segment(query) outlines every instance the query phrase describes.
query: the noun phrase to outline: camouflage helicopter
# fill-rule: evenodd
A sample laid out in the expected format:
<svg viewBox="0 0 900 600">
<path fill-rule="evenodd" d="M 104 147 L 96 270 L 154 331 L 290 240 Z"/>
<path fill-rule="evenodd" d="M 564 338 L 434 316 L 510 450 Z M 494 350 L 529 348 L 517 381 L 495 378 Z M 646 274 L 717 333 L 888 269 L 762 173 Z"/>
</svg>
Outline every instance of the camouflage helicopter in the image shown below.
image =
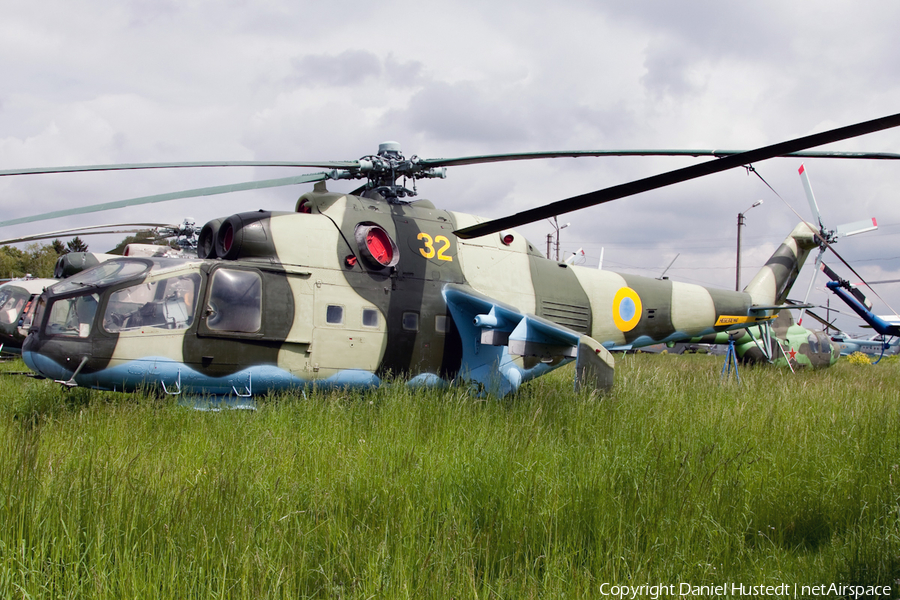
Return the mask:
<svg viewBox="0 0 900 600">
<path fill-rule="evenodd" d="M 45 289 L 65 278 L 105 261 L 126 256 L 175 256 L 196 255 L 196 233 L 191 219 L 186 219 L 180 227 L 154 223 L 133 223 L 126 226 L 147 226 L 155 228 L 155 232 L 160 238 L 177 237 L 178 250 L 171 247 L 154 244 L 131 243 L 125 246 L 122 254 L 83 252 L 70 252 L 59 257 L 54 268 L 54 278 L 35 278 L 28 276 L 3 283 L 0 287 L 0 353 L 11 354 L 20 354 L 26 333 L 21 326 L 25 314 L 35 300 Z M 144 229 L 120 229 L 121 224 L 70 229 L 37 235 L 0 240 L 0 245 L 51 238 L 76 232 L 80 235 L 145 232 L 151 231 Z"/>
<path fill-rule="evenodd" d="M 447 166 L 562 156 L 674 153 L 670 151 L 593 151 L 484 156 L 455 159 L 405 159 L 395 143 L 382 144 L 378 154 L 355 161 L 293 164 L 332 170 L 290 178 L 187 191 L 111 203 L 122 206 L 269 186 L 316 182 L 313 190 L 299 197 L 294 212 L 248 211 L 206 223 L 199 234 L 197 258 L 130 257 L 107 261 L 49 287 L 26 317 L 23 359 L 31 369 L 63 383 L 112 390 L 128 390 L 151 383 L 171 394 L 244 396 L 305 386 L 373 386 L 390 374 L 404 375 L 412 385 L 437 385 L 452 381 L 468 383 L 485 392 L 501 395 L 517 390 L 521 384 L 574 360 L 577 387 L 607 389 L 613 384 L 614 362 L 607 347 L 632 343 L 635 347 L 752 326 L 775 316 L 809 252 L 820 245 L 815 229 L 800 222 L 742 293 L 590 269 L 548 259 L 511 227 L 777 156 L 836 156 L 843 153 L 804 151 L 808 148 L 900 125 L 899 114 L 749 151 L 675 151 L 680 154 L 716 156 L 716 160 L 571 198 L 495 221 L 437 208 L 427 200 L 405 201 L 412 192 L 396 182 L 401 178 L 443 177 Z M 173 163 L 7 171 L 2 174 L 173 166 Z M 348 194 L 328 191 L 325 180 L 367 178 L 366 185 Z M 109 204 L 4 222 L 0 225 L 107 208 Z M 853 152 L 842 157 L 871 157 Z"/>
<path fill-rule="evenodd" d="M 27 277 L 8 281 L 0 285 L 0 353 L 7 354 L 20 354 L 24 336 L 18 332 L 23 316 L 40 294 L 49 286 L 55 284 L 58 280 Z"/>
<path fill-rule="evenodd" d="M 798 322 L 794 322 L 793 318 L 787 310 L 780 313 L 774 321 L 746 328 L 743 332 L 721 332 L 690 339 L 689 343 L 710 344 L 734 344 L 735 356 L 744 364 L 756 364 L 769 363 L 777 366 L 822 368 L 833 365 L 841 354 L 842 348 L 825 331 L 808 329 L 801 324 L 809 306 L 806 304 L 816 279 L 812 277 L 803 302 L 786 301 L 800 310 Z M 809 227 L 814 230 L 819 246 L 816 262 L 816 269 L 827 269 L 822 261 L 824 252 L 841 237 L 848 237 L 876 230 L 878 222 L 873 218 L 846 224 L 830 229 L 824 225 L 805 166 L 801 165 L 798 171 L 814 221 Z M 811 316 L 827 327 L 829 323 L 810 312 Z"/>
<path fill-rule="evenodd" d="M 736 356 L 743 364 L 761 364 L 768 363 L 776 366 L 821 368 L 833 365 L 840 355 L 840 349 L 824 331 L 814 330 L 795 324 L 789 310 L 782 310 L 772 322 L 747 328 L 742 330 L 712 334 L 691 339 L 690 343 L 715 344 L 726 344 L 733 342 Z"/>
</svg>

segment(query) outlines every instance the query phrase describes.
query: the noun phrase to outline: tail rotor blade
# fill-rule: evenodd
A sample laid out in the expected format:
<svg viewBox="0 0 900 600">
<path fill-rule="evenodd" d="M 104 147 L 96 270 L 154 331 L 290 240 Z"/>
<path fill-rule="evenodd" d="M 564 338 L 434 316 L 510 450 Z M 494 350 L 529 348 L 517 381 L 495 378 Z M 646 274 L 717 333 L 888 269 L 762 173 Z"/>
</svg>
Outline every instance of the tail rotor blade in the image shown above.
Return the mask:
<svg viewBox="0 0 900 600">
<path fill-rule="evenodd" d="M 818 206 L 815 199 L 807 173 L 806 174 L 805 166 L 801 164 L 798 172 L 799 172 L 806 196 L 814 219 L 820 230 L 820 231 L 824 229 Z"/>
<path fill-rule="evenodd" d="M 878 226 L 875 218 L 874 218 L 864 220 L 846 224 L 840 225 L 835 229 L 836 234 L 839 236 L 847 237 L 875 230 L 877 230 Z"/>
<path fill-rule="evenodd" d="M 818 274 L 821 265 L 823 264 L 822 259 L 825 250 L 824 246 L 818 254 L 816 260 L 816 267 L 811 279 L 804 299 L 803 304 L 807 304 L 810 295 L 815 283 L 817 274 Z M 801 325 L 807 308 L 802 308 L 798 316 L 797 325 Z"/>
</svg>

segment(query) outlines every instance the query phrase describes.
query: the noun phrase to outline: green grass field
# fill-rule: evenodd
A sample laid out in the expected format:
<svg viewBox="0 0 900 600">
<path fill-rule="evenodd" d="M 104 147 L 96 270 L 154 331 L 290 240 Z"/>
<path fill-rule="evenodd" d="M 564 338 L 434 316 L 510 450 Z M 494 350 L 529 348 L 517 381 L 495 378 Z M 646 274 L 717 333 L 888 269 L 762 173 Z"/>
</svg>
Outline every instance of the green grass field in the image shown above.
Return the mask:
<svg viewBox="0 0 900 600">
<path fill-rule="evenodd" d="M 62 389 L 51 382 L 12 376 L 0 377 L 0 598 L 465 598 L 602 597 L 616 586 L 678 585 L 889 585 L 895 598 L 900 585 L 900 362 L 856 366 L 843 359 L 830 370 L 797 373 L 771 368 L 741 370 L 742 383 L 720 379 L 722 357 L 641 355 L 617 360 L 616 389 L 605 396 L 573 393 L 570 368 L 525 385 L 519 394 L 499 400 L 475 398 L 462 389 L 415 391 L 396 383 L 369 393 L 314 393 L 260 398 L 257 411 L 200 412 L 177 406 L 169 398 Z M 24 370 L 21 361 L 1 364 L 0 371 Z"/>
</svg>

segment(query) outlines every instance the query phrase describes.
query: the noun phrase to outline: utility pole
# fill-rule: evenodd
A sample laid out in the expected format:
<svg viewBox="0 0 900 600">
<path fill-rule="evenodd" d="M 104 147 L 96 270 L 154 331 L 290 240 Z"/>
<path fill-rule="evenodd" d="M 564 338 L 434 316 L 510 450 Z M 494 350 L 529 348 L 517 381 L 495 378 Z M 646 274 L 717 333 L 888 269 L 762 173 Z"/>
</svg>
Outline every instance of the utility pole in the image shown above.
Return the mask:
<svg viewBox="0 0 900 600">
<path fill-rule="evenodd" d="M 740 264 L 741 254 L 741 229 L 744 224 L 745 217 L 745 213 L 753 208 L 762 204 L 764 200 L 758 200 L 747 209 L 742 212 L 739 212 L 737 216 L 737 237 L 736 260 L 736 278 L 735 291 L 740 291 L 741 268 Z"/>
<path fill-rule="evenodd" d="M 555 260 L 559 263 L 560 257 L 559 234 L 560 230 L 564 229 L 570 225 L 570 223 L 566 223 L 560 226 L 558 223 L 556 215 L 554 216 L 551 222 L 555 231 Z M 547 234 L 547 258 L 550 258 L 551 242 L 553 234 Z"/>
</svg>

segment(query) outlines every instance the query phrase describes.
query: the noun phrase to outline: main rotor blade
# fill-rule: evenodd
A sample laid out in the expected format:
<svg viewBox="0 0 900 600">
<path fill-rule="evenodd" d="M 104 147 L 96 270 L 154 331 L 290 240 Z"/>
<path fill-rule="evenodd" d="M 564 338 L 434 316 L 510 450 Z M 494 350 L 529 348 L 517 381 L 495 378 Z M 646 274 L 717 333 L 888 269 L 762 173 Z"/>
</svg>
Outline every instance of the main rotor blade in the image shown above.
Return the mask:
<svg viewBox="0 0 900 600">
<path fill-rule="evenodd" d="M 358 161 L 330 161 L 320 162 L 274 161 L 212 161 L 210 162 L 174 162 L 152 163 L 114 164 L 31 168 L 0 170 L 0 176 L 78 172 L 84 172 L 183 168 L 230 167 L 300 167 L 334 169 L 352 169 L 360 166 Z"/>
<path fill-rule="evenodd" d="M 468 239 L 497 232 L 580 209 L 667 186 L 775 157 L 782 156 L 809 148 L 895 127 L 900 126 L 900 113 L 831 130 L 724 157 L 716 160 L 671 171 L 650 177 L 569 198 L 509 216 L 468 227 L 454 232 L 459 238 Z"/>
<path fill-rule="evenodd" d="M 836 327 L 833 323 L 828 321 L 811 310 L 807 310 L 806 314 L 824 326 L 828 329 L 834 329 L 841 332 L 840 328 Z"/>
<path fill-rule="evenodd" d="M 176 226 L 170 224 L 152 223 L 123 223 L 119 224 L 111 224 L 72 228 L 25 236 L 23 237 L 0 240 L 0 245 L 54 238 L 59 237 L 68 237 L 86 235 L 101 235 L 106 234 L 129 233 L 146 230 L 148 228 L 171 228 Z M 145 229 L 109 230 L 113 228 L 120 228 L 122 227 L 144 227 Z"/>
<path fill-rule="evenodd" d="M 0 176 L 86 172 L 183 168 L 243 167 L 297 167 L 331 169 L 358 169 L 362 166 L 358 160 L 346 161 L 210 161 L 188 162 L 134 163 L 41 167 L 0 170 Z M 642 156 L 677 156 L 700 157 L 706 156 L 719 158 L 743 153 L 747 150 L 709 149 L 613 149 L 605 150 L 562 151 L 511 153 L 452 158 L 419 159 L 418 163 L 428 167 L 459 166 L 497 162 L 569 157 Z M 900 160 L 900 154 L 884 152 L 805 151 L 785 154 L 786 157 L 880 160 Z"/>
<path fill-rule="evenodd" d="M 509 153 L 452 158 L 419 159 L 419 163 L 431 168 L 538 159 L 625 156 L 660 156 L 711 157 L 720 158 L 745 153 L 749 150 L 705 149 L 610 149 L 608 150 L 586 150 Z M 879 160 L 900 160 L 900 154 L 883 152 L 808 151 L 798 151 L 781 154 L 780 157 L 805 158 L 825 158 Z"/>
<path fill-rule="evenodd" d="M 872 304 L 856 286 L 851 284 L 847 289 L 861 304 L 871 310 Z M 819 266 L 820 270 L 826 274 L 831 280 L 839 283 L 843 281 L 834 271 L 823 262 Z M 863 282 L 867 287 L 870 285 L 866 282 Z"/>
<path fill-rule="evenodd" d="M 28 217 L 24 217 L 0 222 L 1 227 L 33 222 L 68 216 L 152 203 L 195 197 L 215 195 L 248 190 L 285 186 L 320 181 L 329 178 L 328 173 L 315 173 L 292 177 L 254 181 L 234 184 L 201 188 L 142 197 L 56 211 Z"/>
<path fill-rule="evenodd" d="M 0 240 L 0 245 L 4 245 L 49 239 L 53 239 L 61 237 L 75 237 L 95 235 L 114 234 L 124 234 L 122 233 L 133 234 L 148 230 L 145 229 L 123 229 L 119 230 L 97 231 L 89 231 L 76 234 L 52 235 L 42 234 Z"/>
</svg>

